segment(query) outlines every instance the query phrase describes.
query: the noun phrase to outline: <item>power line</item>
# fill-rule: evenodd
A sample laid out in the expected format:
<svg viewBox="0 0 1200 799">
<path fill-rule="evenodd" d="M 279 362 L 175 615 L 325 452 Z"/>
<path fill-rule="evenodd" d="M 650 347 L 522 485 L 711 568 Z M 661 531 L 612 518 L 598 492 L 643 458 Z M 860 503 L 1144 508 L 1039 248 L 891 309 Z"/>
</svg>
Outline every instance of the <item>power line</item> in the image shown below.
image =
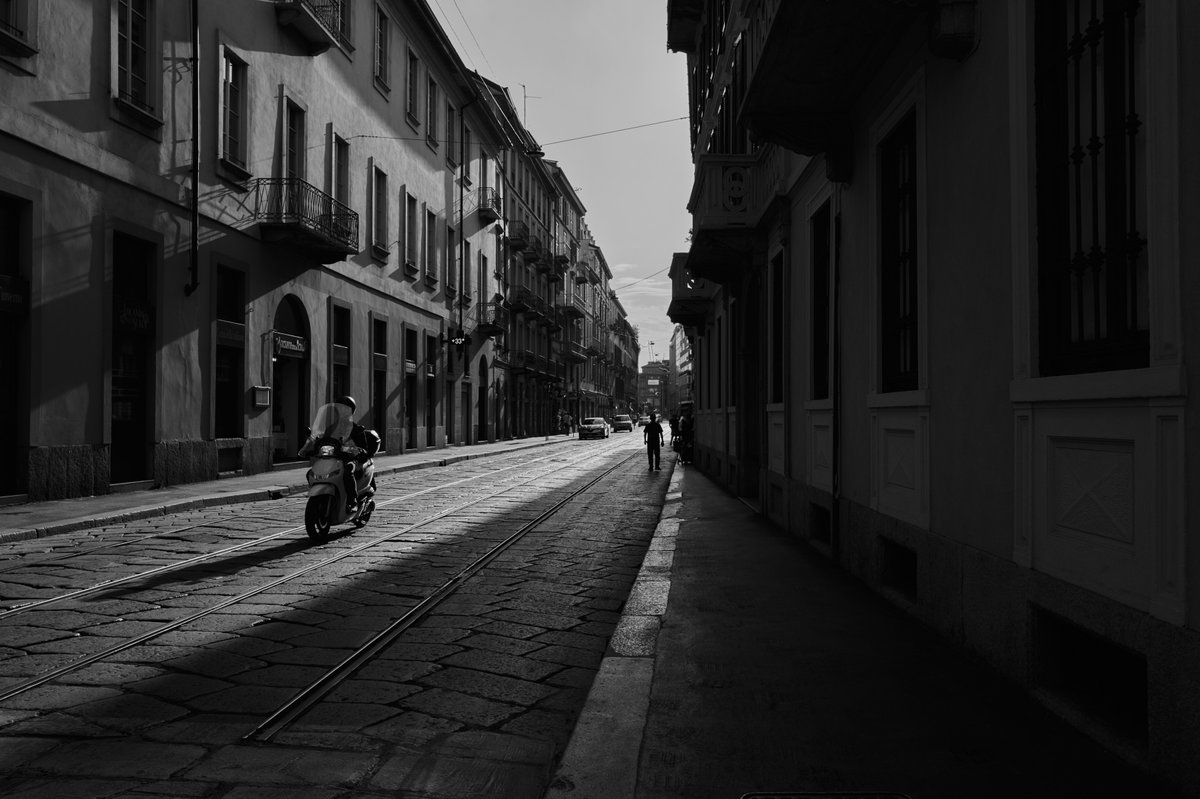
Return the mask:
<svg viewBox="0 0 1200 799">
<path fill-rule="evenodd" d="M 491 73 L 494 74 L 495 70 L 490 63 L 479 42 L 474 33 L 457 0 L 453 0 L 455 7 L 467 28 L 470 35 L 475 44 L 477 49 Z"/>
<path fill-rule="evenodd" d="M 650 279 L 668 271 L 670 267 L 666 267 L 633 282 L 615 288 L 614 290 L 619 289 L 626 289 L 632 286 Z"/>
<path fill-rule="evenodd" d="M 628 131 L 653 126 L 665 124 L 672 122 L 686 120 L 690 118 L 686 116 L 674 118 L 620 128 L 611 130 L 543 143 L 542 146 L 547 146 L 590 138 Z"/>
</svg>

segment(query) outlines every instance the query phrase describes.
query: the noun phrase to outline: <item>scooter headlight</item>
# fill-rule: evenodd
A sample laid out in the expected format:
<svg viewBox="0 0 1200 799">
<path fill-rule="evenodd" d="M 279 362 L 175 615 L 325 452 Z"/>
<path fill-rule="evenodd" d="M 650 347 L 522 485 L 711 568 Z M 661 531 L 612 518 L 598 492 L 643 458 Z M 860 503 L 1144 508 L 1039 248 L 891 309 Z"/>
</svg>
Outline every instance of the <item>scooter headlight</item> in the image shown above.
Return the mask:
<svg viewBox="0 0 1200 799">
<path fill-rule="evenodd" d="M 335 454 L 335 447 L 332 445 L 323 445 L 318 448 L 317 455 L 321 457 L 333 457 Z"/>
</svg>

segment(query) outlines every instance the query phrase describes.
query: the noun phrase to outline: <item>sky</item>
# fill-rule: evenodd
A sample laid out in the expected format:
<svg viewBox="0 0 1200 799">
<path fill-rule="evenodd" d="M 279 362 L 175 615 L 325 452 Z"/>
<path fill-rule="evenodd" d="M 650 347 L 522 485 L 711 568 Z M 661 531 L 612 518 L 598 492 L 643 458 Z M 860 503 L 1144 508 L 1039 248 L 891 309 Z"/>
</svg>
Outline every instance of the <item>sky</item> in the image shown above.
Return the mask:
<svg viewBox="0 0 1200 799">
<path fill-rule="evenodd" d="M 639 328 L 640 366 L 652 359 L 667 359 L 673 325 L 665 314 L 672 293 L 667 272 L 674 252 L 686 251 L 691 219 L 686 208 L 693 177 L 687 122 L 688 109 L 685 56 L 666 49 L 666 0 L 428 0 L 466 65 L 507 88 L 516 108 L 526 114 L 525 125 L 550 160 L 558 161 L 587 209 L 586 220 L 612 271 L 614 288 L 632 324 Z"/>
</svg>

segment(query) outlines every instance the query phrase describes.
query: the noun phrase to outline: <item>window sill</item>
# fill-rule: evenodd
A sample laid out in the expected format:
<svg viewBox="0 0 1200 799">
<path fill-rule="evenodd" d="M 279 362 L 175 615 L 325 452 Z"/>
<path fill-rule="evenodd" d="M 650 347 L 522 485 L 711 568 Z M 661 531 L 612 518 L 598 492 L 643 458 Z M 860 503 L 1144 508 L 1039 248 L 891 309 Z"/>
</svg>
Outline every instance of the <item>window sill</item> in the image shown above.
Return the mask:
<svg viewBox="0 0 1200 799">
<path fill-rule="evenodd" d="M 1119 399 L 1140 399 L 1158 397 L 1186 397 L 1186 374 L 1183 364 L 1176 364 L 1138 369 L 1013 380 L 1010 384 L 1010 401 L 1016 403 L 1087 401 Z"/>
<path fill-rule="evenodd" d="M 38 49 L 34 44 L 22 36 L 18 36 L 0 27 L 0 56 L 20 58 L 27 58 L 38 54 Z"/>
<path fill-rule="evenodd" d="M 382 79 L 377 75 L 373 77 L 373 83 L 375 88 L 385 100 L 390 100 L 390 86 Z"/>
<path fill-rule="evenodd" d="M 389 259 L 390 254 L 387 247 L 376 244 L 372 244 L 371 249 L 371 254 L 373 259 L 378 262 L 386 264 Z"/>
<path fill-rule="evenodd" d="M 420 120 L 413 114 L 411 110 L 406 110 L 405 117 L 409 126 L 416 130 L 420 130 Z"/>
<path fill-rule="evenodd" d="M 930 406 L 928 388 L 915 390 L 867 394 L 867 408 L 922 408 Z"/>
<path fill-rule="evenodd" d="M 243 192 L 249 190 L 248 182 L 253 179 L 253 174 L 239 164 L 224 157 L 219 157 L 216 167 L 216 172 L 218 176 L 234 185 Z"/>
<path fill-rule="evenodd" d="M 831 398 L 823 398 L 821 399 L 808 400 L 803 403 L 803 409 L 806 411 L 830 411 L 834 408 Z"/>
<path fill-rule="evenodd" d="M 439 282 L 437 276 L 431 273 L 425 273 L 424 280 L 425 284 L 431 288 L 436 288 Z"/>
<path fill-rule="evenodd" d="M 427 135 L 425 140 L 428 147 L 435 153 L 439 152 L 440 147 L 439 142 L 433 136 Z"/>
<path fill-rule="evenodd" d="M 404 271 L 407 276 L 414 277 L 419 274 L 419 269 L 416 264 L 416 263 L 410 260 L 406 260 L 404 264 Z"/>
<path fill-rule="evenodd" d="M 161 132 L 164 125 L 164 120 L 156 115 L 154 111 L 143 108 L 119 97 L 113 97 L 113 118 L 120 123 L 158 141 L 162 140 Z"/>
</svg>

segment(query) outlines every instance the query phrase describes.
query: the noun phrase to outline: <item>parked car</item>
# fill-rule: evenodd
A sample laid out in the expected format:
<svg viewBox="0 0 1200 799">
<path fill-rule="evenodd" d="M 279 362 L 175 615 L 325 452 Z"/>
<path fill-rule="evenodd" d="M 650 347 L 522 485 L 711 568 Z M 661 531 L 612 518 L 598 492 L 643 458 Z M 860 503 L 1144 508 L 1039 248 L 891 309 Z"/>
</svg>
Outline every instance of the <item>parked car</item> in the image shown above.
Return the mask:
<svg viewBox="0 0 1200 799">
<path fill-rule="evenodd" d="M 629 415 L 617 415 L 613 417 L 612 428 L 612 432 L 623 431 L 633 432 L 634 427 L 633 421 Z"/>
<path fill-rule="evenodd" d="M 640 416 L 637 422 L 638 426 L 644 426 L 649 424 L 650 420 L 648 416 Z"/>
<path fill-rule="evenodd" d="M 578 429 L 578 434 L 580 439 L 591 438 L 608 438 L 610 434 L 610 428 L 608 423 L 603 417 L 585 417 L 580 423 Z"/>
</svg>

